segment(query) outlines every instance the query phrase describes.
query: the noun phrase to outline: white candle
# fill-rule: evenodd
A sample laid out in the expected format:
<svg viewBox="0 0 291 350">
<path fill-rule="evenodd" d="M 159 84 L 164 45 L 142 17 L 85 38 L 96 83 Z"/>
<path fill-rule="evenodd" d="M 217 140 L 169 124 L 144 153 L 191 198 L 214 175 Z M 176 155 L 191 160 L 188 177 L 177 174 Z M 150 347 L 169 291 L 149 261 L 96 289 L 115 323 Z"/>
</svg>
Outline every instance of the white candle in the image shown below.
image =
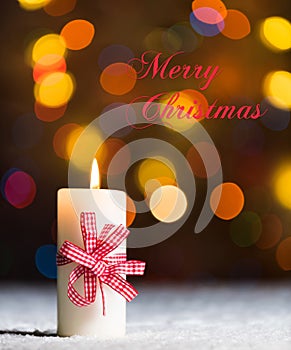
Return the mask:
<svg viewBox="0 0 291 350">
<path fill-rule="evenodd" d="M 57 292 L 58 296 L 58 328 L 57 332 L 59 336 L 69 336 L 76 335 L 95 336 L 99 338 L 108 338 L 117 337 L 125 335 L 126 321 L 126 300 L 119 294 L 103 283 L 103 288 L 105 296 L 106 310 L 106 315 L 103 317 L 102 295 L 97 281 L 97 294 L 95 302 L 90 305 L 81 307 L 74 305 L 67 295 L 69 275 L 77 265 L 75 262 L 66 265 L 58 266 Z M 96 226 L 99 233 L 105 224 L 123 225 L 126 226 L 126 193 L 116 190 L 96 189 L 97 185 L 92 185 L 92 175 L 91 178 L 91 189 L 60 189 L 58 192 L 58 250 L 66 239 L 84 249 L 84 245 L 80 225 L 80 216 L 81 212 L 96 212 Z M 74 285 L 81 295 L 84 295 L 84 278 L 80 277 Z M 121 246 L 117 247 L 111 254 L 120 253 L 126 253 L 126 244 L 124 240 Z"/>
</svg>

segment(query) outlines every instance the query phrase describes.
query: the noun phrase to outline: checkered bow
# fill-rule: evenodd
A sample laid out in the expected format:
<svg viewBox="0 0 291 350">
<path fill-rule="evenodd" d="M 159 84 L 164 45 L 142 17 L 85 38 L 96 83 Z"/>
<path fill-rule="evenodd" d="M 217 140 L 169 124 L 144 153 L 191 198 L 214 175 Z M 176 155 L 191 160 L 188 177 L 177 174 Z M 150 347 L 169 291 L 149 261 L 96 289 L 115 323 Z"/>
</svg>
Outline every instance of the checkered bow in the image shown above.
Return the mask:
<svg viewBox="0 0 291 350">
<path fill-rule="evenodd" d="M 96 300 L 97 284 L 98 279 L 102 297 L 103 309 L 103 315 L 105 315 L 105 297 L 103 288 L 103 284 L 107 285 L 124 297 L 128 302 L 137 296 L 138 292 L 134 287 L 121 276 L 121 274 L 130 275 L 144 275 L 145 262 L 134 260 L 126 261 L 126 254 L 118 254 L 107 256 L 123 242 L 130 233 L 123 225 L 115 226 L 111 224 L 105 224 L 99 235 L 97 234 L 96 223 L 96 217 L 94 212 L 82 212 L 80 218 L 80 223 L 84 244 L 85 250 L 69 241 L 65 241 L 57 253 L 57 265 L 59 266 L 74 262 L 78 264 L 73 270 L 69 276 L 68 289 L 68 296 L 75 305 L 80 307 L 92 304 Z M 84 297 L 74 288 L 74 283 L 84 274 Z"/>
</svg>

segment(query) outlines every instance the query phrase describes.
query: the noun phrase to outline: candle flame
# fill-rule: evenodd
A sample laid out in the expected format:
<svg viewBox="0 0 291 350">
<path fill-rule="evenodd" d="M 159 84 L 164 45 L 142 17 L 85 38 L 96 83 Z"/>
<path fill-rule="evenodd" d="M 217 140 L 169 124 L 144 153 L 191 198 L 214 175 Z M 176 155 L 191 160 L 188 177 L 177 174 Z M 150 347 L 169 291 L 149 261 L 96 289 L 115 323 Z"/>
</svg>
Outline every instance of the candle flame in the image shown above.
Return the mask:
<svg viewBox="0 0 291 350">
<path fill-rule="evenodd" d="M 96 159 L 94 159 L 92 163 L 91 171 L 90 186 L 91 189 L 99 189 L 100 187 L 100 180 L 98 164 Z"/>
</svg>

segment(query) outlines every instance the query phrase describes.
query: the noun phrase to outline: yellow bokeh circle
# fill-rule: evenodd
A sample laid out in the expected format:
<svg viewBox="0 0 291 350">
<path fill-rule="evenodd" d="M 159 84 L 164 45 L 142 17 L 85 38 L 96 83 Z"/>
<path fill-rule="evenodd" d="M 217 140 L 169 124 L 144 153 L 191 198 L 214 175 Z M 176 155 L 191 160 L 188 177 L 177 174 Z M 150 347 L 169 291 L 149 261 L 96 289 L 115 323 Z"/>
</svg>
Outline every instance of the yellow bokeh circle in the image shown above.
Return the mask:
<svg viewBox="0 0 291 350">
<path fill-rule="evenodd" d="M 71 75 L 67 73 L 59 72 L 54 72 L 47 75 L 43 78 L 39 84 L 35 84 L 34 92 L 35 98 L 39 103 L 48 107 L 59 107 L 67 103 L 71 98 L 74 91 L 74 81 Z"/>
</svg>

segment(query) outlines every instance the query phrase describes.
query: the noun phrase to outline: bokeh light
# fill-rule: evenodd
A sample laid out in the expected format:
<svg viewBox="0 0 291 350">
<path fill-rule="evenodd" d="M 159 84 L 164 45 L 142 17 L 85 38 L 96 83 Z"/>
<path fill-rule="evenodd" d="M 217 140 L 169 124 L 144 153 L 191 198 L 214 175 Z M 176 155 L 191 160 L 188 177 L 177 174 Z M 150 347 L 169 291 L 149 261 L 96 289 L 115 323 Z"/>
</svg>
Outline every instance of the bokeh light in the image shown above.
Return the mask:
<svg viewBox="0 0 291 350">
<path fill-rule="evenodd" d="M 267 97 L 270 102 L 276 107 L 282 109 L 291 109 L 291 73 L 286 71 L 274 71 L 276 72 L 271 72 L 266 76 L 264 80 L 263 87 L 264 96 Z"/>
<path fill-rule="evenodd" d="M 283 230 L 282 222 L 281 221 L 277 215 L 273 214 L 266 214 L 262 219 L 262 232 L 259 239 L 256 243 L 256 246 L 261 249 L 266 250 L 264 249 L 269 249 L 275 246 L 280 240 L 282 236 Z"/>
<path fill-rule="evenodd" d="M 190 23 L 193 29 L 199 34 L 203 36 L 210 37 L 212 37 L 218 35 L 224 28 L 224 21 L 221 22 L 217 24 L 209 24 L 201 21 L 195 16 L 193 12 L 191 12 L 190 15 Z"/>
<path fill-rule="evenodd" d="M 101 69 L 105 69 L 108 65 L 119 62 L 127 63 L 130 59 L 134 58 L 134 54 L 131 49 L 126 46 L 117 44 L 116 44 L 105 47 L 102 51 L 99 56 L 98 60 L 98 64 Z"/>
<path fill-rule="evenodd" d="M 26 10 L 36 10 L 40 9 L 48 4 L 51 0 L 18 0 L 19 3 L 22 8 Z"/>
<path fill-rule="evenodd" d="M 163 158 L 161 159 L 162 158 L 157 159 L 149 158 L 150 159 L 145 159 L 140 165 L 138 168 L 138 182 L 142 192 L 143 194 L 145 191 L 145 186 L 148 181 L 152 179 L 157 179 L 162 177 L 169 178 L 175 181 L 176 177 L 175 174 L 175 170 L 172 164 L 167 160 Z"/>
<path fill-rule="evenodd" d="M 251 28 L 250 23 L 246 15 L 241 12 L 242 11 L 236 10 L 231 10 L 231 9 L 227 11 L 227 15 L 225 19 L 224 20 L 224 27 L 221 31 L 222 34 L 227 37 L 234 40 L 238 40 L 243 38 L 247 36 L 251 31 Z"/>
<path fill-rule="evenodd" d="M 131 226 L 134 221 L 134 220 L 136 216 L 136 208 L 133 200 L 127 195 L 126 204 L 126 226 L 129 227 Z"/>
<path fill-rule="evenodd" d="M 106 67 L 103 71 L 100 76 L 100 83 L 103 89 L 107 92 L 113 95 L 123 95 L 127 93 L 133 89 L 136 83 L 137 78 L 137 74 L 133 67 L 125 63 L 119 62 L 118 63 L 114 63 Z"/>
<path fill-rule="evenodd" d="M 197 121 L 199 121 L 203 119 L 208 109 L 208 102 L 203 94 L 196 90 L 191 89 L 188 89 L 177 92 L 171 92 L 166 95 L 160 102 L 165 105 L 160 107 L 160 113 L 163 123 L 167 126 L 179 131 L 184 131 L 189 129 L 195 125 Z"/>
<path fill-rule="evenodd" d="M 94 37 L 95 31 L 94 25 L 88 21 L 81 19 L 77 19 L 67 23 L 61 30 L 61 36 L 64 38 L 67 48 L 73 50 L 80 50 L 88 46 L 92 41 Z"/>
<path fill-rule="evenodd" d="M 291 237 L 288 237 L 283 240 L 280 243 L 277 248 L 276 253 L 276 258 L 277 262 L 281 269 L 287 271 L 291 270 Z"/>
<path fill-rule="evenodd" d="M 196 0 L 192 2 L 192 9 L 194 14 L 197 19 L 205 23 L 212 24 L 217 24 L 221 22 L 227 15 L 227 10 L 223 2 L 218 0 Z"/>
<path fill-rule="evenodd" d="M 177 186 L 177 185 L 176 181 L 172 178 L 166 177 L 158 177 L 160 178 L 150 179 L 145 183 L 145 191 L 144 195 L 147 201 L 148 202 L 153 192 L 157 189 L 162 186 L 168 185 Z"/>
<path fill-rule="evenodd" d="M 276 131 L 281 131 L 287 128 L 290 122 L 290 111 L 284 109 L 280 109 L 275 107 L 269 102 L 268 98 L 267 98 L 262 101 L 261 105 L 264 110 L 266 109 L 268 110 L 266 114 L 261 119 L 260 117 L 260 122 L 266 127 L 269 129 Z"/>
<path fill-rule="evenodd" d="M 37 118 L 40 120 L 47 122 L 52 122 L 56 120 L 61 118 L 65 113 L 67 108 L 67 104 L 65 104 L 59 107 L 54 108 L 45 106 L 40 103 L 36 101 L 35 102 L 34 107 L 34 111 Z"/>
<path fill-rule="evenodd" d="M 128 147 L 125 142 L 120 139 L 116 138 L 109 138 L 104 142 L 98 150 L 96 156 L 97 162 L 98 160 L 99 170 L 101 174 L 114 175 L 120 174 L 128 169 L 131 157 L 130 156 L 130 151 Z M 110 164 L 115 154 L 123 147 L 123 156 L 115 160 L 114 164 Z M 109 164 L 110 166 L 110 172 L 109 169 Z"/>
<path fill-rule="evenodd" d="M 40 83 L 35 84 L 34 92 L 35 98 L 38 102 L 48 107 L 53 107 L 55 108 L 60 107 L 65 104 L 70 100 L 72 96 L 74 91 L 74 87 L 75 83 L 71 75 L 67 73 L 58 72 L 54 72 L 47 75 L 42 79 Z"/>
<path fill-rule="evenodd" d="M 174 222 L 180 219 L 184 214 L 187 208 L 187 199 L 183 191 L 176 186 L 166 185 L 158 188 L 154 191 L 150 198 L 149 205 L 151 211 L 154 217 L 163 222 L 169 223 Z"/>
<path fill-rule="evenodd" d="M 44 76 L 45 75 L 49 73 L 56 72 L 66 72 L 67 66 L 66 67 L 66 62 L 63 56 L 58 55 L 54 54 L 51 54 L 43 56 L 35 63 L 33 70 L 33 77 L 34 81 L 39 83 Z"/>
<path fill-rule="evenodd" d="M 224 220 L 229 220 L 235 218 L 240 213 L 243 208 L 244 204 L 244 195 L 242 190 L 237 184 L 229 182 L 225 182 L 218 186 L 212 191 L 210 199 L 210 206 L 215 215 L 220 218 Z"/>
<path fill-rule="evenodd" d="M 172 50 L 172 47 L 177 47 L 180 43 L 178 35 L 174 33 L 169 33 L 169 34 L 168 38 L 163 35 L 167 32 L 167 28 L 157 27 L 150 32 L 145 36 L 143 43 L 145 49 L 149 50 L 153 50 L 159 52 L 163 52 L 165 49 L 165 42 L 163 41 L 168 40 L 171 42 L 171 46 L 170 51 Z"/>
<path fill-rule="evenodd" d="M 57 130 L 54 136 L 53 141 L 53 146 L 54 150 L 58 157 L 62 158 L 63 159 L 69 159 L 73 148 L 76 141 L 80 135 L 83 130 L 83 126 L 82 128 L 79 124 L 72 123 L 69 123 L 64 125 Z"/>
<path fill-rule="evenodd" d="M 42 57 L 50 55 L 63 56 L 67 55 L 66 54 L 66 47 L 64 39 L 59 35 L 57 34 L 48 34 L 39 38 L 34 44 L 32 50 L 32 59 L 34 63 L 38 62 Z"/>
<path fill-rule="evenodd" d="M 275 193 L 277 198 L 280 203 L 280 204 L 289 209 L 291 209 L 291 165 L 287 165 L 278 170 L 278 171 L 276 175 L 275 182 Z"/>
<path fill-rule="evenodd" d="M 287 50 L 291 48 L 291 23 L 287 19 L 277 16 L 267 18 L 261 23 L 260 28 L 260 37 L 263 43 L 269 48 L 275 51 Z"/>
<path fill-rule="evenodd" d="M 53 279 L 57 278 L 57 272 L 56 259 L 57 249 L 56 245 L 52 244 L 46 244 L 48 245 L 43 245 L 38 248 L 35 255 L 35 263 L 38 270 L 42 275 L 48 278 Z"/>
<path fill-rule="evenodd" d="M 202 40 L 195 34 L 189 24 L 185 22 L 186 23 L 178 23 L 172 26 L 162 33 L 162 41 L 165 48 L 171 51 L 177 50 L 175 51 L 191 52 L 195 50 L 201 43 Z"/>
<path fill-rule="evenodd" d="M 20 209 L 24 208 L 30 205 L 34 201 L 36 194 L 36 185 L 33 178 L 27 173 L 18 169 L 17 171 L 11 171 L 8 177 L 4 175 L 6 179 L 5 184 L 3 180 L 4 192 L 4 196 L 7 201 L 14 207 Z"/>
<path fill-rule="evenodd" d="M 195 175 L 201 178 L 205 178 L 210 177 L 216 174 L 221 166 L 220 158 L 214 145 L 206 142 L 200 142 L 191 146 L 187 153 L 186 158 L 192 170 Z M 211 163 L 208 169 L 208 175 L 206 171 L 204 164 L 203 159 L 211 159 Z M 203 153 L 200 154 L 197 150 L 197 148 Z"/>
<path fill-rule="evenodd" d="M 256 123 L 251 120 L 240 120 L 235 126 L 233 130 L 233 137 L 232 137 L 234 148 L 242 154 L 245 155 L 256 155 L 263 151 L 264 141 L 265 143 L 264 135 L 263 131 L 260 125 Z"/>
<path fill-rule="evenodd" d="M 241 247 L 247 247 L 252 245 L 257 242 L 261 234 L 262 230 L 262 224 L 260 218 L 255 212 L 246 211 L 241 213 L 238 217 L 233 220 L 230 225 L 230 235 L 233 242 L 237 245 Z"/>
<path fill-rule="evenodd" d="M 48 14 L 52 16 L 61 16 L 66 14 L 74 10 L 77 0 L 50 0 L 48 4 L 44 6 L 44 11 Z"/>
<path fill-rule="evenodd" d="M 43 123 L 36 118 L 34 114 L 26 114 L 18 117 L 15 121 L 12 128 L 12 135 L 13 141 L 16 146 L 20 148 L 28 149 L 36 145 L 40 140 L 43 134 Z"/>
</svg>

